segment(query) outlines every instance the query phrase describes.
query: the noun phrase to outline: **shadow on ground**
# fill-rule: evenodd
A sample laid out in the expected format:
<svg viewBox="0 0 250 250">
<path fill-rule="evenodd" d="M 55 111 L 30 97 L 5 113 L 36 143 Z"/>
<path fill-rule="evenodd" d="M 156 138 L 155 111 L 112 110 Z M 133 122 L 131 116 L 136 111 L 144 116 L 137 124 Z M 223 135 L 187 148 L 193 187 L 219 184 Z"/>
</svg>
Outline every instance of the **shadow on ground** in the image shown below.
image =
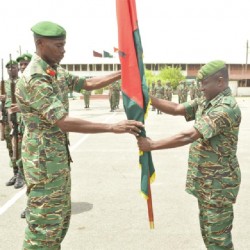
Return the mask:
<svg viewBox="0 0 250 250">
<path fill-rule="evenodd" d="M 93 207 L 93 204 L 86 202 L 72 202 L 72 214 L 79 214 L 81 213 L 90 211 Z"/>
</svg>

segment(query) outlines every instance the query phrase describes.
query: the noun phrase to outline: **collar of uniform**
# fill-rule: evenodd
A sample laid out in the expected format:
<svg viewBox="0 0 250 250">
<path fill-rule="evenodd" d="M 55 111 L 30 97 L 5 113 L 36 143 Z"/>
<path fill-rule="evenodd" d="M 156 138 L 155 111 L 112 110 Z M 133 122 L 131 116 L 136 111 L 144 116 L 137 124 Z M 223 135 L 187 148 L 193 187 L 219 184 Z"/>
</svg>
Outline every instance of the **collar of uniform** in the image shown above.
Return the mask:
<svg viewBox="0 0 250 250">
<path fill-rule="evenodd" d="M 220 93 L 214 98 L 206 103 L 206 107 L 210 106 L 208 105 L 211 104 L 213 106 L 217 104 L 224 96 L 228 96 L 231 95 L 231 90 L 228 86 L 225 90 Z"/>
<path fill-rule="evenodd" d="M 54 70 L 55 70 L 54 66 L 53 68 L 39 56 L 36 54 L 35 53 L 32 57 L 31 61 L 28 66 L 29 67 L 30 65 L 30 75 L 37 75 L 35 74 L 44 75 L 48 75 L 47 69 L 48 70 L 50 68 Z M 56 69 L 58 65 L 55 65 Z"/>
</svg>

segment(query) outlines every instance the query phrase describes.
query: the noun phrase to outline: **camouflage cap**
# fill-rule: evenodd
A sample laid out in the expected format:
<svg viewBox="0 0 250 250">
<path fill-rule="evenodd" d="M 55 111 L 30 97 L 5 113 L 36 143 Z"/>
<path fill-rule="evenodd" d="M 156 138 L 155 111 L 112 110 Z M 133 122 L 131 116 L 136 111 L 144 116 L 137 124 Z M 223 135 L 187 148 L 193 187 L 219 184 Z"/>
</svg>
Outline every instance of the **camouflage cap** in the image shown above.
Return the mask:
<svg viewBox="0 0 250 250">
<path fill-rule="evenodd" d="M 25 53 L 23 54 L 16 59 L 17 62 L 24 61 L 30 61 L 32 57 L 33 56 L 29 53 Z"/>
<path fill-rule="evenodd" d="M 209 77 L 215 74 L 221 70 L 225 68 L 226 68 L 226 66 L 225 62 L 219 60 L 215 60 L 208 63 L 201 67 L 201 68 L 198 72 L 197 77 L 197 81 L 200 81 L 204 80 Z"/>
<path fill-rule="evenodd" d="M 66 31 L 64 28 L 57 24 L 49 21 L 43 21 L 34 25 L 31 29 L 34 33 L 34 35 L 40 37 L 44 37 L 52 39 L 62 39 L 66 37 Z"/>
<path fill-rule="evenodd" d="M 10 60 L 5 66 L 7 68 L 8 68 L 12 65 L 18 65 L 18 62 L 14 60 Z"/>
</svg>

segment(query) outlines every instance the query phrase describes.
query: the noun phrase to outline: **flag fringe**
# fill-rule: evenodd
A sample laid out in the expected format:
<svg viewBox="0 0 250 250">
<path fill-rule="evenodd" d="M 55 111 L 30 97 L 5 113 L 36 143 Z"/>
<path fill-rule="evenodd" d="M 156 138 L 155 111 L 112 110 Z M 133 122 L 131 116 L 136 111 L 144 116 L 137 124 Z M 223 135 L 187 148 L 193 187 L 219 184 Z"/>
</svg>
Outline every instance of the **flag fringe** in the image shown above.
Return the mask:
<svg viewBox="0 0 250 250">
<path fill-rule="evenodd" d="M 148 200 L 149 196 L 148 198 L 148 194 L 147 196 L 144 192 L 140 191 L 141 194 L 144 199 Z"/>
<path fill-rule="evenodd" d="M 153 183 L 155 180 L 156 176 L 155 171 L 152 175 L 151 177 L 150 175 L 150 183 Z"/>
<path fill-rule="evenodd" d="M 148 116 L 148 112 L 151 105 L 151 99 L 150 99 L 147 105 L 146 111 L 144 115 L 144 119 L 145 121 Z"/>
</svg>

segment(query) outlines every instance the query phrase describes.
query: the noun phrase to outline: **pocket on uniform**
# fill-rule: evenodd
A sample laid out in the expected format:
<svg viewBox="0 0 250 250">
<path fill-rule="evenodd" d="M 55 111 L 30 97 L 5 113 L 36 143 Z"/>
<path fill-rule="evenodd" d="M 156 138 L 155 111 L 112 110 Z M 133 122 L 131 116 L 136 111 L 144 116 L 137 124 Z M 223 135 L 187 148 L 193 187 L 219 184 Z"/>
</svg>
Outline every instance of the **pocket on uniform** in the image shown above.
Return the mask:
<svg viewBox="0 0 250 250">
<path fill-rule="evenodd" d="M 68 159 L 68 155 L 65 144 L 60 142 L 59 142 L 55 140 L 54 141 L 50 141 L 49 146 L 45 148 L 46 158 L 46 167 L 48 179 L 59 175 L 60 173 L 65 171 L 65 169 L 69 169 Z"/>
<path fill-rule="evenodd" d="M 31 134 L 28 138 L 26 137 L 24 138 L 22 148 L 22 161 L 24 170 L 25 178 L 26 180 L 28 185 L 32 185 L 40 183 L 46 180 L 46 165 L 45 152 L 43 148 L 43 146 L 39 138 L 36 136 L 32 137 Z"/>
</svg>

